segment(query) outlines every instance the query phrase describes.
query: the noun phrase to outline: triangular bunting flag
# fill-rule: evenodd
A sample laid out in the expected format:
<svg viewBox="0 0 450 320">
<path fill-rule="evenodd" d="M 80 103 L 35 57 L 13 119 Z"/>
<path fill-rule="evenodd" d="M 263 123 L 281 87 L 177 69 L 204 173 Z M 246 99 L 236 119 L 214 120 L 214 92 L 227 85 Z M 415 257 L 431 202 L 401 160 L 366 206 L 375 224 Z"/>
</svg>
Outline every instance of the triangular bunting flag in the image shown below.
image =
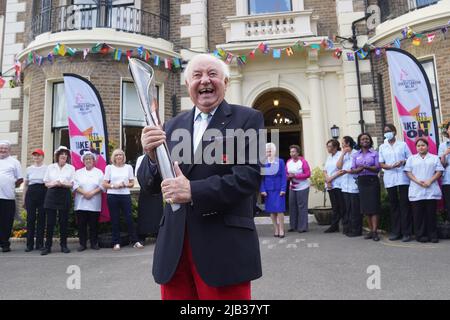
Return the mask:
<svg viewBox="0 0 450 320">
<path fill-rule="evenodd" d="M 47 59 L 52 65 L 54 57 L 53 53 L 50 52 L 47 57 Z"/>
<path fill-rule="evenodd" d="M 120 61 L 122 53 L 121 49 L 115 49 L 114 54 L 114 60 Z"/>
<path fill-rule="evenodd" d="M 3 88 L 6 81 L 1 77 L 0 78 L 0 88 Z"/>
<path fill-rule="evenodd" d="M 264 43 L 260 43 L 258 47 L 261 52 L 264 53 L 265 53 L 265 44 Z"/>
<path fill-rule="evenodd" d="M 100 48 L 100 53 L 105 55 L 108 54 L 111 47 L 109 45 L 105 44 L 103 44 L 101 50 Z"/>
<path fill-rule="evenodd" d="M 145 56 L 144 57 L 145 61 L 149 61 L 151 54 L 149 50 L 145 50 Z"/>
<path fill-rule="evenodd" d="M 91 52 L 94 53 L 99 53 L 103 46 L 103 44 L 102 43 L 98 43 L 93 47 L 91 48 Z"/>
<path fill-rule="evenodd" d="M 224 58 L 226 56 L 226 52 L 222 49 L 220 48 L 219 47 L 218 52 L 221 58 Z"/>
<path fill-rule="evenodd" d="M 178 58 L 174 58 L 173 60 L 173 64 L 176 69 L 180 68 L 181 66 L 180 59 Z"/>
<path fill-rule="evenodd" d="M 224 61 L 228 64 L 232 64 L 231 63 L 234 57 L 231 53 L 228 53 L 226 59 L 226 61 Z"/>
<path fill-rule="evenodd" d="M 133 51 L 134 50 L 127 50 L 126 53 L 127 59 L 130 59 L 132 55 Z"/>
<path fill-rule="evenodd" d="M 294 52 L 293 51 L 291 47 L 289 47 L 285 49 L 287 55 L 289 56 L 293 55 Z"/>
<path fill-rule="evenodd" d="M 165 68 L 171 70 L 172 66 L 171 59 L 165 58 Z"/>
<path fill-rule="evenodd" d="M 429 33 L 431 34 L 427 34 L 427 43 L 430 44 L 433 42 L 436 36 L 436 33 Z"/>
<path fill-rule="evenodd" d="M 335 48 L 334 43 L 332 40 L 328 39 L 327 40 L 328 49 L 333 49 Z"/>
<path fill-rule="evenodd" d="M 67 48 L 67 54 L 70 56 L 74 56 L 76 54 L 77 50 L 78 49 L 73 48 L 69 48 L 71 47 Z"/>
<path fill-rule="evenodd" d="M 159 66 L 160 62 L 160 58 L 157 54 L 156 56 L 155 54 L 154 63 L 155 66 Z"/>
<path fill-rule="evenodd" d="M 420 46 L 421 44 L 421 38 L 414 38 L 412 42 L 413 45 L 416 46 Z"/>
<path fill-rule="evenodd" d="M 375 54 L 376 58 L 380 58 L 382 54 L 382 52 L 380 48 L 376 48 L 375 50 Z"/>
<path fill-rule="evenodd" d="M 273 49 L 273 58 L 276 59 L 280 59 L 281 57 L 281 50 L 279 49 Z"/>
<path fill-rule="evenodd" d="M 368 53 L 369 52 L 367 52 L 362 49 L 358 49 L 360 50 L 356 51 L 357 54 L 360 59 L 365 59 L 367 57 Z"/>
<path fill-rule="evenodd" d="M 338 48 L 334 51 L 333 56 L 334 58 L 339 59 L 341 58 L 342 54 L 342 50 L 339 48 Z"/>
</svg>

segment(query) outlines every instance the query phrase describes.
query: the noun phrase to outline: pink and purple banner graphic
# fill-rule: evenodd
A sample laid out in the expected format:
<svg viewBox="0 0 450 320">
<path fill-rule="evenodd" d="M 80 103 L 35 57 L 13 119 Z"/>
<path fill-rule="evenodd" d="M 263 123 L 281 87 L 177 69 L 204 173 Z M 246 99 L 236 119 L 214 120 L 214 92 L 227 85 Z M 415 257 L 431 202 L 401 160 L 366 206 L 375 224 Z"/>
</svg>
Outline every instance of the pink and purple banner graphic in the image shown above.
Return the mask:
<svg viewBox="0 0 450 320">
<path fill-rule="evenodd" d="M 70 144 L 72 164 L 77 170 L 85 166 L 80 159 L 84 152 L 91 151 L 97 155 L 96 167 L 104 172 L 107 164 L 107 133 L 104 118 L 103 105 L 100 97 L 94 86 L 86 79 L 78 75 L 72 74 L 64 74 L 64 81 L 65 93 L 68 116 Z M 106 200 L 106 194 L 102 194 L 102 208 L 99 220 L 101 222 L 106 222 L 110 220 L 109 212 Z"/>
<path fill-rule="evenodd" d="M 405 141 L 413 154 L 417 153 L 415 145 L 416 139 L 420 137 L 428 139 L 429 145 L 429 152 L 433 154 L 437 154 L 439 140 L 434 105 L 430 84 L 427 76 L 421 65 L 414 56 L 404 50 L 392 48 L 387 48 L 386 52 L 389 68 L 389 73 L 391 84 L 391 88 L 395 103 L 402 126 L 403 134 Z"/>
</svg>

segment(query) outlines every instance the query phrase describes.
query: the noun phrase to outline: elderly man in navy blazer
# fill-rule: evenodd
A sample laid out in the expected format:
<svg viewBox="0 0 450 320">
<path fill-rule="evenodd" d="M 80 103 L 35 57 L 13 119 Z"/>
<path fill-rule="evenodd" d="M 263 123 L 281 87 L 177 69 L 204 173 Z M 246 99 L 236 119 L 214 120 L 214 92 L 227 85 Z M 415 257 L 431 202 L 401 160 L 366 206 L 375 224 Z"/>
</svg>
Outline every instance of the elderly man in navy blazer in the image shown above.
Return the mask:
<svg viewBox="0 0 450 320">
<path fill-rule="evenodd" d="M 236 161 L 244 152 L 250 154 L 250 145 L 258 140 L 250 139 L 236 146 L 236 150 L 219 155 L 220 161 L 209 165 L 197 157 L 212 143 L 224 143 L 229 139 L 237 139 L 233 136 L 229 136 L 230 129 L 257 132 L 264 127 L 263 117 L 260 112 L 248 107 L 228 104 L 224 99 L 226 89 L 229 79 L 229 68 L 224 62 L 211 55 L 201 54 L 194 57 L 187 66 L 185 72 L 185 80 L 194 108 L 189 112 L 182 113 L 166 123 L 164 129 L 155 127 L 144 127 L 141 140 L 146 155 L 138 172 L 141 181 L 147 181 L 144 187 L 153 193 L 162 191 L 165 202 L 180 204 L 181 208 L 173 212 L 170 205 L 166 205 L 161 222 L 154 253 L 153 274 L 155 281 L 161 285 L 161 295 L 163 300 L 170 299 L 251 299 L 251 288 L 250 281 L 262 276 L 259 242 L 253 218 L 253 195 L 258 190 L 261 180 L 259 163 L 247 155 L 243 161 Z M 166 141 L 170 152 L 179 142 L 173 132 L 178 129 L 183 129 L 191 134 L 188 149 L 180 161 L 175 163 L 176 178 L 162 181 L 156 166 L 155 148 Z M 211 129 L 219 130 L 222 135 L 220 139 L 206 138 L 205 127 L 207 132 Z"/>
</svg>

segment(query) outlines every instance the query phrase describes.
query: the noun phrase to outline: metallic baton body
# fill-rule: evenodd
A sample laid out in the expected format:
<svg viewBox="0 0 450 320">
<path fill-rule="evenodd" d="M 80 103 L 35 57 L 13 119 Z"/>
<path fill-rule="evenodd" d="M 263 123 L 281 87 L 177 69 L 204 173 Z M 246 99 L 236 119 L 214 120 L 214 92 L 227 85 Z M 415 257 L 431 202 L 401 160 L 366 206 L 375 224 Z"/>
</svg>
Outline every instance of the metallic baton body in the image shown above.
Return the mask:
<svg viewBox="0 0 450 320">
<path fill-rule="evenodd" d="M 152 126 L 157 126 L 161 124 L 159 118 L 158 112 L 159 106 L 158 106 L 154 72 L 153 68 L 140 60 L 133 58 L 129 58 L 129 70 L 133 79 L 138 95 L 140 104 L 145 115 L 147 125 Z M 159 171 L 163 179 L 171 178 L 175 178 L 175 173 L 166 143 L 156 148 L 156 158 Z M 172 210 L 174 212 L 180 208 L 180 204 L 171 204 Z"/>
</svg>

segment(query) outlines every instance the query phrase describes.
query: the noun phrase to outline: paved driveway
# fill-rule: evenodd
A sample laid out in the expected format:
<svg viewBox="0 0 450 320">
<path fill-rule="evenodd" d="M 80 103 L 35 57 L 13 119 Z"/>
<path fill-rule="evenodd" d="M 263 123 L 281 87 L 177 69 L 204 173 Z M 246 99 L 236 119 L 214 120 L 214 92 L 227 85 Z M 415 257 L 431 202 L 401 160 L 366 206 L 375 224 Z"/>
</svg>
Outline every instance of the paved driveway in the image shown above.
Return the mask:
<svg viewBox="0 0 450 320">
<path fill-rule="evenodd" d="M 384 238 L 378 243 L 360 238 L 348 238 L 340 234 L 323 234 L 325 228 L 312 223 L 308 233 L 289 233 L 285 239 L 273 238 L 270 225 L 258 225 L 263 263 L 263 278 L 253 282 L 253 299 L 418 299 L 448 299 L 450 295 L 450 241 L 442 241 L 437 244 L 428 244 L 391 242 Z M 154 244 L 150 241 L 143 250 L 124 248 L 119 252 L 103 249 L 97 252 L 89 250 L 81 253 L 75 252 L 76 244 L 68 245 L 74 251 L 69 254 L 56 253 L 43 257 L 36 252 L 24 253 L 24 244 L 14 244 L 12 253 L 0 254 L 0 299 L 160 299 L 159 286 L 154 283 L 151 274 L 151 267 Z M 79 284 L 74 277 L 79 271 L 81 275 Z"/>
</svg>

